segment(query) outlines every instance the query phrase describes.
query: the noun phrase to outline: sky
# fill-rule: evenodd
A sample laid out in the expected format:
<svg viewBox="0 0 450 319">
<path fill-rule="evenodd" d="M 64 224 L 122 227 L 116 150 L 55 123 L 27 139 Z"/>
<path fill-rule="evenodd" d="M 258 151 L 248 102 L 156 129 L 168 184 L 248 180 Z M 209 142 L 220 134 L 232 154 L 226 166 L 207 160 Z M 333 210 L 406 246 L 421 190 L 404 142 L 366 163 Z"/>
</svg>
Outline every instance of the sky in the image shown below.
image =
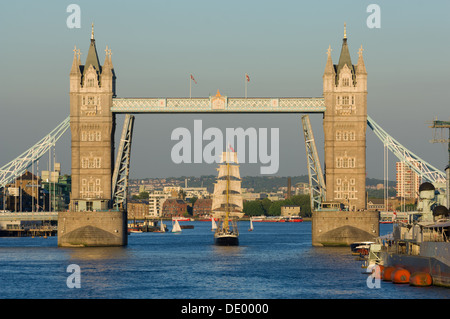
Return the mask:
<svg viewBox="0 0 450 319">
<path fill-rule="evenodd" d="M 189 97 L 189 77 L 192 73 L 198 84 L 192 83 L 192 97 L 209 97 L 219 91 L 229 97 L 244 97 L 244 73 L 249 74 L 248 97 L 321 97 L 327 48 L 331 45 L 333 62 L 337 64 L 341 47 L 345 22 L 352 63 L 356 64 L 361 44 L 368 76 L 368 114 L 387 132 L 410 150 L 443 171 L 448 163 L 447 145 L 430 143 L 434 131 L 429 127 L 434 118 L 450 121 L 450 80 L 449 1 L 289 1 L 241 0 L 217 1 L 213 0 L 169 1 L 54 1 L 3 1 L 0 13 L 0 147 L 0 166 L 7 164 L 47 134 L 69 115 L 69 74 L 75 45 L 81 50 L 83 63 L 89 46 L 92 21 L 95 26 L 95 38 L 101 65 L 104 61 L 106 45 L 112 50 L 112 60 L 117 78 L 117 97 Z M 132 149 L 131 178 L 216 175 L 216 164 L 175 164 L 171 158 L 171 151 L 176 142 L 170 139 L 172 132 L 181 126 L 193 130 L 194 120 L 202 120 L 203 128 L 279 128 L 280 143 L 278 176 L 295 176 L 307 174 L 306 155 L 300 114 L 276 115 L 157 115 L 143 114 L 136 117 Z M 383 144 L 368 127 L 367 134 L 367 177 L 383 179 Z M 70 174 L 70 131 L 57 142 L 55 153 L 64 173 Z M 322 114 L 310 114 L 311 121 L 320 158 L 323 164 L 323 137 Z M 80 28 L 69 28 L 67 6 L 77 3 L 81 11 Z M 371 3 L 380 7 L 380 28 L 369 28 L 366 21 L 372 13 L 366 10 Z M 261 164 L 242 163 L 241 175 L 260 175 Z M 395 156 L 389 155 L 389 180 L 395 180 Z M 124 116 L 118 115 L 116 132 L 120 133 Z M 39 168 L 46 169 L 45 157 Z"/>
</svg>

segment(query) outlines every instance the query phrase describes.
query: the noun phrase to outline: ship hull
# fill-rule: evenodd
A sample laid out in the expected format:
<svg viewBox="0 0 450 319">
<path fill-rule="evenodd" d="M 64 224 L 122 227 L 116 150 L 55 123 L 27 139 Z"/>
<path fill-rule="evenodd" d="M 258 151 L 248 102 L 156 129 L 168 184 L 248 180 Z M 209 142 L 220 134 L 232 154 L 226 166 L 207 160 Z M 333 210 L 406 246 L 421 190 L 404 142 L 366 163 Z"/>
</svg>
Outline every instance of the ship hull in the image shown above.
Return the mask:
<svg viewBox="0 0 450 319">
<path fill-rule="evenodd" d="M 214 241 L 216 245 L 221 246 L 238 246 L 239 244 L 239 239 L 237 236 L 233 235 L 217 235 L 219 236 L 214 236 Z"/>
<path fill-rule="evenodd" d="M 380 254 L 383 261 L 383 266 L 386 267 L 390 266 L 398 268 L 403 268 L 407 270 L 412 274 L 417 272 L 428 273 L 432 278 L 433 285 L 446 287 L 450 287 L 450 264 L 447 256 L 450 248 L 449 243 L 445 243 L 423 242 L 421 246 L 421 251 L 420 255 L 411 255 L 384 251 Z"/>
</svg>

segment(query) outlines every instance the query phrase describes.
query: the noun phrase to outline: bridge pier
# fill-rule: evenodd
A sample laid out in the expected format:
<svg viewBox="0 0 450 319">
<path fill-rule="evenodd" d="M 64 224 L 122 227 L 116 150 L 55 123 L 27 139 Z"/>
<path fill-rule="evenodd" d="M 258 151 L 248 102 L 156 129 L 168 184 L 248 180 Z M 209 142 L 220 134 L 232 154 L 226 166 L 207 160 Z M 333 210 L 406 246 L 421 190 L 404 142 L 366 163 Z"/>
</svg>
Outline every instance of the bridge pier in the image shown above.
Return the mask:
<svg viewBox="0 0 450 319">
<path fill-rule="evenodd" d="M 312 246 L 349 246 L 352 242 L 368 241 L 372 241 L 379 236 L 379 212 L 369 211 L 314 211 L 312 214 Z"/>
<path fill-rule="evenodd" d="M 127 245 L 127 215 L 126 211 L 80 212 L 60 212 L 58 215 L 58 246 L 63 247 L 118 246 L 123 246 Z"/>
</svg>

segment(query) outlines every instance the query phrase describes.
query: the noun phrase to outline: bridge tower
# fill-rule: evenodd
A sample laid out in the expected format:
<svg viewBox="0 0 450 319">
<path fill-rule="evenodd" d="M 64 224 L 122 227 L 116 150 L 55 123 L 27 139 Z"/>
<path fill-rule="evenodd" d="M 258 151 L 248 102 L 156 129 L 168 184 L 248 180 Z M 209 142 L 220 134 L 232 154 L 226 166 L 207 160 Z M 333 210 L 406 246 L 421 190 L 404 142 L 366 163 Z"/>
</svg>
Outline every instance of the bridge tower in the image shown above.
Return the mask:
<svg viewBox="0 0 450 319">
<path fill-rule="evenodd" d="M 365 190 L 366 168 L 366 137 L 367 115 L 367 74 L 362 53 L 362 45 L 359 51 L 359 58 L 356 65 L 352 64 L 347 41 L 346 30 L 344 27 L 344 36 L 338 65 L 332 63 L 331 48 L 328 49 L 328 55 L 323 78 L 323 92 L 326 108 L 323 124 L 324 131 L 325 165 L 326 201 L 340 202 L 349 207 L 350 210 L 366 210 Z"/>
<path fill-rule="evenodd" d="M 111 51 L 106 48 L 106 55 L 103 67 L 99 62 L 94 35 L 94 30 L 92 26 L 90 44 L 85 63 L 81 66 L 80 51 L 75 51 L 70 77 L 70 118 L 72 162 L 72 177 L 71 210 L 75 211 L 96 210 L 105 210 L 110 208 L 112 176 L 114 159 L 114 139 L 115 117 L 111 111 L 112 99 L 115 94 L 115 76 L 111 58 Z"/>
<path fill-rule="evenodd" d="M 69 212 L 59 212 L 58 221 L 58 246 L 121 246 L 127 244 L 126 212 L 112 209 L 112 178 L 114 167 L 114 145 L 115 115 L 111 111 L 112 101 L 115 94 L 115 75 L 111 57 L 111 51 L 106 47 L 104 64 L 100 65 L 94 37 L 93 24 L 89 48 L 84 66 L 81 62 L 81 52 L 75 48 L 72 66 L 70 73 L 70 119 L 72 163 L 72 188 Z"/>
</svg>

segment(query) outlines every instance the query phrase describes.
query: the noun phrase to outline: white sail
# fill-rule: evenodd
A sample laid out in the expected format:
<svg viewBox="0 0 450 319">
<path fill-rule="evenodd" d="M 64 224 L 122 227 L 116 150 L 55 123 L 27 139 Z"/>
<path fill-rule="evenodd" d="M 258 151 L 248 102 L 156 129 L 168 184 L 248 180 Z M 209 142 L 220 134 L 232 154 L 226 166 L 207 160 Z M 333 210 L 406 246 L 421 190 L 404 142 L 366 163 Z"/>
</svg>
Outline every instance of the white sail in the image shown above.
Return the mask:
<svg viewBox="0 0 450 319">
<path fill-rule="evenodd" d="M 237 165 L 230 165 L 227 169 L 227 165 L 220 165 L 218 169 L 218 177 L 219 179 L 225 177 L 229 176 L 234 177 L 238 179 L 240 179 L 240 175 L 239 166 Z"/>
<path fill-rule="evenodd" d="M 226 194 L 227 188 L 229 193 L 241 193 L 241 181 L 239 180 L 230 180 L 229 183 L 225 180 L 219 180 L 218 182 L 214 184 L 214 196 L 217 195 L 221 195 Z"/>
<path fill-rule="evenodd" d="M 223 152 L 221 156 L 221 163 L 233 163 L 237 164 L 238 162 L 237 153 L 235 152 Z"/>
<path fill-rule="evenodd" d="M 165 232 L 165 224 L 164 226 L 163 222 L 161 218 L 160 232 Z"/>
<path fill-rule="evenodd" d="M 172 229 L 172 232 L 181 232 L 181 228 L 179 224 L 178 220 L 176 220 L 174 225 Z"/>
<path fill-rule="evenodd" d="M 241 194 L 229 194 L 227 199 L 227 194 L 224 194 L 220 195 L 214 195 L 211 208 L 212 211 L 220 210 L 221 211 L 226 209 L 227 203 L 228 202 L 230 210 L 231 211 L 236 211 L 234 210 L 242 211 L 243 209 L 243 199 Z"/>
<path fill-rule="evenodd" d="M 211 218 L 212 222 L 212 226 L 211 230 L 213 231 L 217 229 L 217 225 L 213 216 Z"/>
<path fill-rule="evenodd" d="M 252 219 L 250 219 L 250 226 L 249 231 L 253 231 L 253 227 L 254 229 Z"/>
<path fill-rule="evenodd" d="M 226 216 L 226 212 L 224 211 L 215 211 L 214 213 L 213 211 L 213 216 L 217 218 L 222 218 Z M 240 212 L 230 212 L 227 214 L 231 217 L 235 217 L 242 218 L 244 215 L 244 213 Z"/>
</svg>

